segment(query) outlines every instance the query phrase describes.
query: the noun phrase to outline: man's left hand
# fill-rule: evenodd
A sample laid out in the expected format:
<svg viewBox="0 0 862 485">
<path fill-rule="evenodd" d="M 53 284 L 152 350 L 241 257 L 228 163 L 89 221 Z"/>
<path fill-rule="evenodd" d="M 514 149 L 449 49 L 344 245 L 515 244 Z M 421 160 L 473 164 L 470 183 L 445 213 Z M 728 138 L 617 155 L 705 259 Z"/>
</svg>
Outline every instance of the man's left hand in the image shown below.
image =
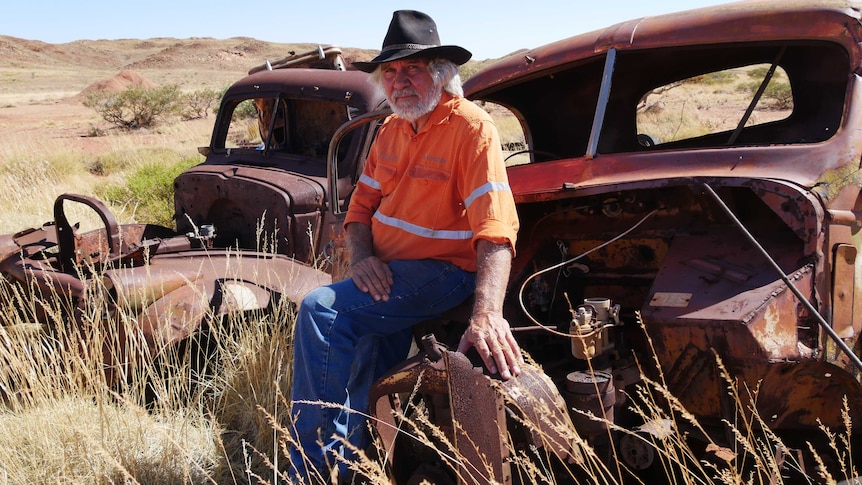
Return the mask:
<svg viewBox="0 0 862 485">
<path fill-rule="evenodd" d="M 457 351 L 463 353 L 471 348 L 475 348 L 482 359 L 486 367 L 492 374 L 498 373 L 505 381 L 521 373 L 520 365 L 523 361 L 523 357 L 511 331 L 509 324 L 500 313 L 480 313 L 474 314 L 467 329 L 461 338 Z"/>
</svg>

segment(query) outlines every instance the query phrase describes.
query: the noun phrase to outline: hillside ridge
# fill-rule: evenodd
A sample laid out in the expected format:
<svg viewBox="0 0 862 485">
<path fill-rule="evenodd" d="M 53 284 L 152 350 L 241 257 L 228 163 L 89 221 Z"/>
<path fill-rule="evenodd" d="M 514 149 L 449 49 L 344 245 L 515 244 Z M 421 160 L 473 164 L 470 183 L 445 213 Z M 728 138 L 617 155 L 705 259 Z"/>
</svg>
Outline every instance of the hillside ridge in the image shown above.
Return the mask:
<svg viewBox="0 0 862 485">
<path fill-rule="evenodd" d="M 67 68 L 101 70 L 178 69 L 192 69 L 196 66 L 204 70 L 219 69 L 244 71 L 267 60 L 278 59 L 289 55 L 291 51 L 302 52 L 315 48 L 318 44 L 312 43 L 281 43 L 269 42 L 248 37 L 237 37 L 218 39 L 208 37 L 131 39 L 101 40 L 78 40 L 66 43 L 57 44 L 0 35 L 0 68 Z M 370 49 L 342 48 L 346 62 L 370 59 L 377 52 Z"/>
</svg>

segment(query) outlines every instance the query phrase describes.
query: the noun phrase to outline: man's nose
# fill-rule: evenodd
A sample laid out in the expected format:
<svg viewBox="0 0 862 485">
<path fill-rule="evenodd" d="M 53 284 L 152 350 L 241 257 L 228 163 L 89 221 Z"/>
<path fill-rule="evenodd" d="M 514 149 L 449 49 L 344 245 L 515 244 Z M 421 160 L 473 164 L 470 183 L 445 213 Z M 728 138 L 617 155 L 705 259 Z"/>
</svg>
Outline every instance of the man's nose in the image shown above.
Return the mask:
<svg viewBox="0 0 862 485">
<path fill-rule="evenodd" d="M 399 89 L 407 87 L 411 84 L 410 78 L 405 71 L 399 69 L 396 73 L 393 84 Z"/>
</svg>

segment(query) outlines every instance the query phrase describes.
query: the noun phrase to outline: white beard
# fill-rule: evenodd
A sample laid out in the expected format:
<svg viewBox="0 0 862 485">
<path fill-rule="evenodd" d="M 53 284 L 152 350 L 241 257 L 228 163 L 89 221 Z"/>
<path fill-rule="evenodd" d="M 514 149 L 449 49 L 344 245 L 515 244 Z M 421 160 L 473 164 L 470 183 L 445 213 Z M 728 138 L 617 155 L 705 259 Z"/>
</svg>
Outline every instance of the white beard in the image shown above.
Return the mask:
<svg viewBox="0 0 862 485">
<path fill-rule="evenodd" d="M 403 94 L 411 95 L 419 94 L 415 88 L 408 88 L 401 90 L 393 91 L 389 103 L 392 110 L 397 116 L 406 120 L 412 123 L 435 109 L 442 96 L 442 87 L 435 84 L 427 91 L 424 96 L 420 95 L 418 101 L 409 106 L 405 106 L 402 100 L 402 105 L 397 104 L 392 100 Z"/>
</svg>

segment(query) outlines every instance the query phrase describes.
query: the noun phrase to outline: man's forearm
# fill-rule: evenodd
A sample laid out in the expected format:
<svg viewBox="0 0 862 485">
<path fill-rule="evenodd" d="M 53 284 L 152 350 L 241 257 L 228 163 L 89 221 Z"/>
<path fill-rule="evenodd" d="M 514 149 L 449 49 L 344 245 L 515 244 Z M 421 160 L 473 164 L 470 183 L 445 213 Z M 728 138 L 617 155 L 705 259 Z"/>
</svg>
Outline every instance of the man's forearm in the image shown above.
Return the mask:
<svg viewBox="0 0 862 485">
<path fill-rule="evenodd" d="M 475 348 L 486 367 L 492 373 L 499 373 L 504 380 L 520 374 L 520 366 L 523 362 L 523 357 L 507 320 L 503 317 L 502 309 L 511 266 L 512 252 L 507 244 L 497 244 L 481 239 L 477 244 L 477 279 L 473 312 L 468 326 L 459 343 L 458 352 L 465 352 L 471 348 Z"/>
<path fill-rule="evenodd" d="M 345 235 L 349 256 L 349 260 L 351 265 L 363 260 L 373 255 L 372 235 L 370 227 L 362 223 L 354 222 L 349 224 L 345 228 Z"/>
<path fill-rule="evenodd" d="M 511 268 L 511 250 L 508 244 L 498 244 L 485 240 L 479 240 L 477 244 L 477 279 L 474 303 L 473 314 L 478 315 L 484 313 L 502 314 L 503 302 Z"/>
<path fill-rule="evenodd" d="M 361 223 L 350 223 L 345 227 L 347 244 L 349 253 L 350 269 L 351 278 L 360 290 L 370 294 L 375 301 L 388 300 L 393 280 L 391 271 L 387 264 L 374 256 L 372 232 L 370 227 Z"/>
</svg>

